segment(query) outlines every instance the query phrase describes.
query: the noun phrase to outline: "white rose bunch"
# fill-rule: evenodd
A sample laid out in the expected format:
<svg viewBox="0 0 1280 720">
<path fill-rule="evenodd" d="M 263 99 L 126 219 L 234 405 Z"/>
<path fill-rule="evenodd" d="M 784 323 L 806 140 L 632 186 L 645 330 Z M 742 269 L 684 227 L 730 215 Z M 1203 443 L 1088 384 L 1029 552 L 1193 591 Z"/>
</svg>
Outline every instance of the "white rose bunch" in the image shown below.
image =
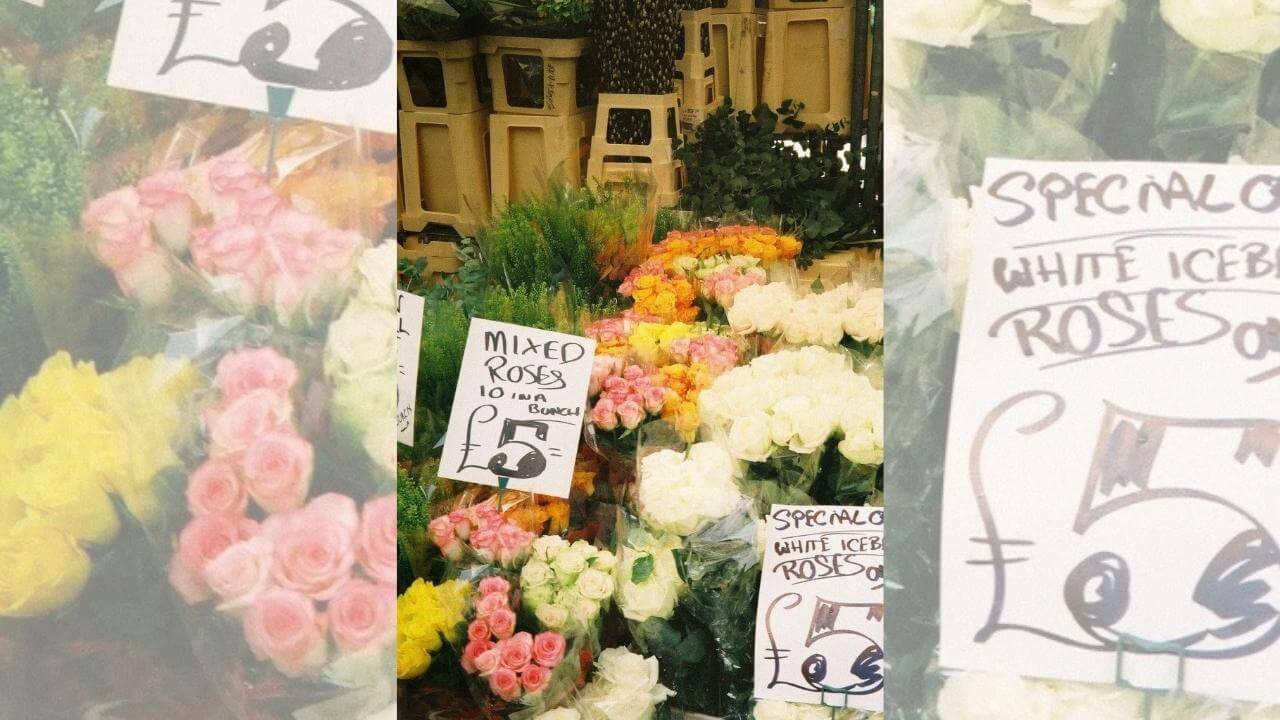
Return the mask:
<svg viewBox="0 0 1280 720">
<path fill-rule="evenodd" d="M 731 328 L 737 334 L 759 333 L 781 338 L 791 345 L 808 345 L 839 346 L 846 334 L 860 341 L 879 343 L 883 338 L 883 289 L 864 289 L 854 283 L 845 283 L 826 291 L 797 295 L 787 283 L 748 286 L 740 290 L 726 314 Z"/>
<path fill-rule="evenodd" d="M 640 623 L 652 617 L 668 619 L 672 616 L 680 596 L 686 590 L 686 586 L 679 576 L 673 550 L 682 546 L 680 538 L 673 535 L 655 535 L 642 531 L 635 531 L 629 536 L 625 545 L 619 549 L 615 580 L 615 601 L 625 618 Z"/>
<path fill-rule="evenodd" d="M 663 449 L 648 455 L 641 460 L 637 486 L 638 515 L 653 528 L 684 537 L 694 533 L 730 513 L 743 498 L 736 485 L 740 472 L 738 464 L 724 447 L 711 441 L 693 444 L 686 453 Z"/>
<path fill-rule="evenodd" d="M 711 434 L 724 433 L 729 453 L 736 459 L 760 463 L 782 449 L 807 455 L 821 448 L 831 437 L 840 438 L 839 450 L 849 461 L 860 464 L 879 464 L 883 453 L 883 392 L 873 387 L 869 379 L 853 370 L 845 353 L 812 346 L 759 356 L 748 365 L 735 368 L 717 378 L 698 398 L 703 427 Z"/>
<path fill-rule="evenodd" d="M 884 6 L 886 32 L 891 39 L 907 40 L 937 47 L 959 46 L 968 47 L 979 32 L 1001 12 L 1001 4 L 990 0 L 894 0 Z"/>
<path fill-rule="evenodd" d="M 623 648 L 610 648 L 603 651 L 597 661 L 595 678 L 583 688 L 577 704 L 582 720 L 651 720 L 656 707 L 676 693 L 659 683 L 659 665 L 656 658 L 638 655 Z"/>
<path fill-rule="evenodd" d="M 1280 48 L 1280 0 L 1221 0 L 1213 2 L 1202 0 L 1160 0 L 1161 17 L 1180 35 L 1201 49 L 1225 53 L 1244 53 L 1269 54 Z"/>
<path fill-rule="evenodd" d="M 617 560 L 610 551 L 597 548 L 583 539 L 570 543 L 561 536 L 541 536 L 532 545 L 531 556 L 521 570 L 520 582 L 523 607 L 535 616 L 543 628 L 560 632 L 571 637 L 579 637 L 588 633 L 615 592 L 613 573 Z"/>
<path fill-rule="evenodd" d="M 323 358 L 325 374 L 331 388 L 334 420 L 341 426 L 358 438 L 374 460 L 394 461 L 393 447 L 395 434 L 396 314 L 393 285 L 385 281 L 395 276 L 395 243 L 384 243 L 364 251 L 359 260 L 354 291 L 341 315 L 330 325 Z M 394 466 L 386 466 L 384 470 L 392 471 Z"/>
</svg>

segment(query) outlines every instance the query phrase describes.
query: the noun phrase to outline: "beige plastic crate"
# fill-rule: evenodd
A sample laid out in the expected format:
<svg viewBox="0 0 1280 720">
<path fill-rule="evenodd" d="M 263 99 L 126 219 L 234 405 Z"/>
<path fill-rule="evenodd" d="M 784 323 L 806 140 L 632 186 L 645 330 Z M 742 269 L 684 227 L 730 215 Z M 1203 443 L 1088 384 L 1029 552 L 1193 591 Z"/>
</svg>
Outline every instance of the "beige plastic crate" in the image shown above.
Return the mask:
<svg viewBox="0 0 1280 720">
<path fill-rule="evenodd" d="M 805 110 L 797 117 L 806 123 L 806 129 L 817 129 L 827 124 L 850 119 L 852 111 L 853 7 L 811 10 L 770 10 L 765 15 L 767 24 L 761 98 L 775 108 L 788 99 L 805 103 Z M 779 132 L 789 131 L 786 126 L 779 124 Z"/>
<path fill-rule="evenodd" d="M 674 206 L 685 183 L 684 164 L 674 159 L 672 126 L 678 127 L 678 102 L 676 94 L 659 95 L 601 94 L 598 103 L 588 171 L 588 181 L 599 185 L 610 186 L 638 183 L 651 188 L 656 192 L 659 204 L 664 207 Z M 651 136 L 646 144 L 612 143 L 608 141 L 608 124 L 610 115 L 613 110 L 633 110 L 649 113 Z"/>
<path fill-rule="evenodd" d="M 479 44 L 474 38 L 443 42 L 424 42 L 402 41 L 397 44 L 398 71 L 397 78 L 399 106 L 404 110 L 444 112 L 452 114 L 466 114 L 484 109 L 480 91 L 481 79 L 478 75 Z M 443 98 L 427 88 L 438 83 L 443 87 Z"/>
<path fill-rule="evenodd" d="M 401 228 L 411 232 L 418 232 L 433 224 L 449 226 L 461 235 L 474 235 L 488 217 L 490 205 L 488 173 L 487 138 L 489 113 L 484 110 L 468 114 L 453 114 L 438 112 L 404 111 L 400 113 L 400 158 L 404 208 L 400 220 Z"/>
<path fill-rule="evenodd" d="M 695 130 L 705 120 L 706 116 L 723 102 L 723 97 L 718 91 L 718 70 L 709 55 L 705 56 L 700 53 L 688 53 L 677 62 L 676 91 L 679 109 L 679 125 L 681 133 L 688 139 L 692 137 Z"/>
<path fill-rule="evenodd" d="M 590 147 L 594 114 L 589 111 L 569 116 L 537 116 L 494 113 L 489 119 L 491 156 L 490 177 L 493 212 L 498 212 L 510 202 L 528 195 L 543 194 L 553 179 L 578 187 L 585 177 Z"/>
<path fill-rule="evenodd" d="M 734 108 L 751 110 L 759 103 L 765 35 L 764 14 L 756 12 L 742 12 L 738 13 L 718 12 L 712 15 L 711 24 L 712 59 L 716 68 L 716 96 L 732 98 Z"/>
<path fill-rule="evenodd" d="M 582 60 L 587 51 L 587 39 L 555 39 L 497 36 L 481 38 L 480 49 L 485 56 L 492 87 L 493 108 L 498 113 L 571 116 L 591 107 L 595 97 L 584 98 L 586 104 L 578 105 L 578 83 Z"/>
<path fill-rule="evenodd" d="M 461 266 L 461 262 L 457 257 L 457 243 L 437 240 L 432 242 L 414 234 L 403 236 L 398 247 L 398 255 L 401 259 L 414 262 L 425 257 L 426 263 L 424 274 L 429 284 L 457 272 Z"/>
<path fill-rule="evenodd" d="M 741 13 L 763 11 L 767 5 L 767 0 L 721 0 L 721 3 L 715 3 L 723 6 L 716 7 L 714 3 L 711 9 L 713 13 Z"/>
</svg>

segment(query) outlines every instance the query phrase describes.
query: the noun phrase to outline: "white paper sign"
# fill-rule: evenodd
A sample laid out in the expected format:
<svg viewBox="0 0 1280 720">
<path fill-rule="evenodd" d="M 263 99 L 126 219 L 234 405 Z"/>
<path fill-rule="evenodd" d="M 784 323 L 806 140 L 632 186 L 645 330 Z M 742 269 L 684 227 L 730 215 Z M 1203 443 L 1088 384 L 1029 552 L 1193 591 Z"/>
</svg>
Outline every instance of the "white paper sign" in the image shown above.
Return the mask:
<svg viewBox="0 0 1280 720">
<path fill-rule="evenodd" d="M 1280 463 L 1280 168 L 1144 163 L 1047 163 L 989 160 L 981 199 L 951 407 L 942 520 L 941 663 L 950 667 L 1109 683 L 1115 679 L 1118 647 L 1124 645 L 1123 679 L 1144 688 L 1176 686 L 1180 653 L 1185 655 L 1185 687 L 1190 691 L 1245 700 L 1280 701 Z"/>
<path fill-rule="evenodd" d="M 288 116 L 395 133 L 395 4 L 387 1 L 359 0 L 125 0 L 107 84 L 115 87 L 266 112 L 268 86 L 296 89 Z"/>
<path fill-rule="evenodd" d="M 443 477 L 494 486 L 507 477 L 508 488 L 568 498 L 587 396 L 595 345 L 593 339 L 475 318 L 470 323 L 468 339 L 451 413 L 439 473 Z"/>
<path fill-rule="evenodd" d="M 884 679 L 883 622 L 883 508 L 870 507 L 806 506 L 774 505 L 768 521 L 755 636 L 755 698 L 882 711 Z"/>
<path fill-rule="evenodd" d="M 425 302 L 421 296 L 397 290 L 397 308 L 399 323 L 397 334 L 398 370 L 397 403 L 397 429 L 399 442 L 410 446 L 414 445 L 414 421 L 416 405 L 418 366 Z"/>
</svg>

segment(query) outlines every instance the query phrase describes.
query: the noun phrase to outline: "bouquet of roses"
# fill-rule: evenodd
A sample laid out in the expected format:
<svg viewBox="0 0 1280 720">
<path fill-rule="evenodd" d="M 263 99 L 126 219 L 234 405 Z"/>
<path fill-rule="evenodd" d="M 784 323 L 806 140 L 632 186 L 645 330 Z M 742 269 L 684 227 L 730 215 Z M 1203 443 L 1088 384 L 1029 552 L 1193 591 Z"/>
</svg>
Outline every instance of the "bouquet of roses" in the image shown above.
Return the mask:
<svg viewBox="0 0 1280 720">
<path fill-rule="evenodd" d="M 700 395 L 700 409 L 704 431 L 725 436 L 729 452 L 737 459 L 752 463 L 743 490 L 764 506 L 784 500 L 807 504 L 816 486 L 823 498 L 838 504 L 857 504 L 875 492 L 876 468 L 883 462 L 883 392 L 874 388 L 868 378 L 855 371 L 847 354 L 812 345 L 759 356 L 749 364 L 725 373 Z"/>
<path fill-rule="evenodd" d="M 598 626 L 602 613 L 608 610 L 615 588 L 613 573 L 617 560 L 612 552 L 597 548 L 584 540 L 569 542 L 557 535 L 547 535 L 534 540 L 531 558 L 521 567 L 519 583 L 522 607 L 534 616 L 541 628 L 560 633 L 571 639 L 584 639 L 588 647 L 598 651 Z"/>
<path fill-rule="evenodd" d="M 815 345 L 829 347 L 842 345 L 863 349 L 865 355 L 871 347 L 883 342 L 883 288 L 865 288 L 853 283 L 845 283 L 825 291 L 799 294 L 788 283 L 776 282 L 746 288 L 739 293 L 735 302 L 727 311 L 727 321 L 736 334 L 758 333 L 783 341 L 790 346 Z"/>
<path fill-rule="evenodd" d="M 537 716 L 536 720 L 651 720 L 660 706 L 675 693 L 660 682 L 660 669 L 658 660 L 653 657 L 645 657 L 622 647 L 606 649 L 597 660 L 595 677 L 564 707 L 554 709 Z"/>
<path fill-rule="evenodd" d="M 432 520 L 428 527 L 429 537 L 444 556 L 452 562 L 477 561 L 483 564 L 495 563 L 506 569 L 517 569 L 528 556 L 536 535 L 504 519 L 495 499 L 455 509 Z"/>
</svg>

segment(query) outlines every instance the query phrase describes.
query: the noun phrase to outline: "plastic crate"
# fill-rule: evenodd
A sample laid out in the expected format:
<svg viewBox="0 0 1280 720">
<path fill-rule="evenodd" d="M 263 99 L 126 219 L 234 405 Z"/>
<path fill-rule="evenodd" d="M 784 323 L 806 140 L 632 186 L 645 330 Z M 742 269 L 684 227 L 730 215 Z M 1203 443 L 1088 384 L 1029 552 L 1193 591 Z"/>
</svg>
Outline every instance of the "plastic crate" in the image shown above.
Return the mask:
<svg viewBox="0 0 1280 720">
<path fill-rule="evenodd" d="M 398 69 L 397 78 L 399 107 L 403 110 L 466 114 L 484 109 L 486 105 L 483 90 L 483 66 L 475 38 L 444 42 L 399 42 L 397 46 Z"/>
<path fill-rule="evenodd" d="M 588 181 L 604 186 L 624 185 L 635 183 L 649 187 L 656 193 L 659 205 L 666 207 L 674 206 L 685 183 L 684 165 L 674 158 L 674 140 L 678 131 L 678 97 L 673 93 L 662 95 L 600 94 L 588 167 Z M 609 141 L 610 123 L 624 112 L 647 114 L 650 132 L 643 143 L 618 143 Z"/>
<path fill-rule="evenodd" d="M 490 174 L 492 207 L 496 213 L 510 202 L 528 195 L 542 194 L 553 180 L 562 181 L 574 186 L 580 185 L 586 175 L 594 113 L 589 111 L 569 116 L 538 116 L 494 113 L 488 118 L 491 154 Z"/>
<path fill-rule="evenodd" d="M 596 104 L 587 39 L 555 39 L 499 36 L 481 38 L 480 49 L 485 56 L 492 87 L 493 110 L 502 113 L 557 116 L 574 115 Z"/>
<path fill-rule="evenodd" d="M 761 98 L 775 108 L 788 99 L 804 103 L 805 107 L 798 117 L 810 131 L 835 122 L 851 120 L 852 111 L 853 7 L 807 10 L 771 10 L 765 14 L 767 24 Z M 779 132 L 789 131 L 786 126 L 779 124 Z"/>
<path fill-rule="evenodd" d="M 401 177 L 404 207 L 399 223 L 404 230 L 418 232 L 433 224 L 449 226 L 462 235 L 474 235 L 488 217 L 490 205 L 488 174 L 487 140 L 489 111 L 466 114 L 453 114 L 438 112 L 404 111 L 400 113 L 400 147 Z"/>
</svg>

